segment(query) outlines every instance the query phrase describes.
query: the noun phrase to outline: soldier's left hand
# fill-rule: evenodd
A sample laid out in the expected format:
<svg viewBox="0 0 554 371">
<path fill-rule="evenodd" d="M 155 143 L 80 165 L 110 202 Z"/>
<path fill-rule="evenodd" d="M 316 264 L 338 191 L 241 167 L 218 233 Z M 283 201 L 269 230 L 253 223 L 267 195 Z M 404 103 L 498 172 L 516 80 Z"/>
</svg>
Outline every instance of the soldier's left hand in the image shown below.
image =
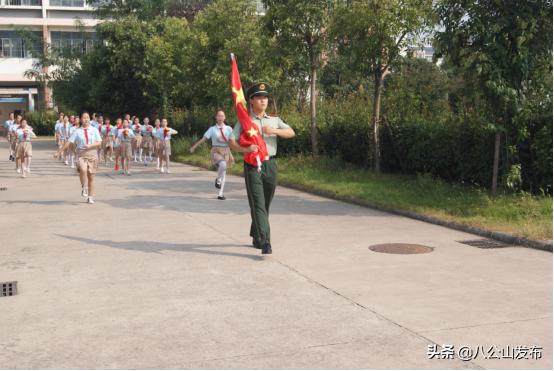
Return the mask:
<svg viewBox="0 0 554 371">
<path fill-rule="evenodd" d="M 264 126 L 262 129 L 263 134 L 270 135 L 275 135 L 276 133 L 276 129 L 273 128 L 268 126 Z"/>
</svg>

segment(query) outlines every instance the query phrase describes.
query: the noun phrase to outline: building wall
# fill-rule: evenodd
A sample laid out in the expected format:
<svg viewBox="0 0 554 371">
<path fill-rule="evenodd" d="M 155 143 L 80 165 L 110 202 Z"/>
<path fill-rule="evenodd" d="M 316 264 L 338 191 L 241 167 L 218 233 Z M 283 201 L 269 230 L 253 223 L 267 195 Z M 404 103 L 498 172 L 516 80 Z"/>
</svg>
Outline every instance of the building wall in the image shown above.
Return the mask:
<svg viewBox="0 0 554 371">
<path fill-rule="evenodd" d="M 80 7 L 68 7 L 50 6 L 50 0 L 42 0 L 42 4 L 38 6 L 8 6 L 8 0 L 0 0 L 0 30 L 7 30 L 22 29 L 32 31 L 39 31 L 46 42 L 51 43 L 51 31 L 74 32 L 82 31 L 81 26 L 77 26 L 76 21 L 83 25 L 85 32 L 93 32 L 95 27 L 99 22 L 93 15 L 93 9 L 87 5 Z M 13 94 L 15 88 L 32 88 L 36 91 L 39 87 L 38 82 L 27 79 L 24 75 L 26 71 L 33 68 L 33 64 L 36 60 L 31 57 L 7 57 L 0 55 L 0 97 L 21 97 L 21 94 Z M 37 96 L 46 97 L 46 104 L 52 108 L 51 93 L 46 87 L 37 94 L 26 97 L 27 110 L 32 110 L 40 102 L 34 102 Z M 8 104 L 0 104 L 0 111 L 4 111 Z M 2 121 L 2 112 L 0 112 L 0 121 Z"/>
</svg>

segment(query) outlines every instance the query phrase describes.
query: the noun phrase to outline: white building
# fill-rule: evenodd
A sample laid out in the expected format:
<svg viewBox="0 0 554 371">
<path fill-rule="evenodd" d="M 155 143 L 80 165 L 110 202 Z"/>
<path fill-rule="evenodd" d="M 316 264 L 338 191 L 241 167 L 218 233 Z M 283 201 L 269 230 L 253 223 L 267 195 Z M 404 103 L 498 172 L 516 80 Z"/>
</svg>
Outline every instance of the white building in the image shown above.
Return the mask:
<svg viewBox="0 0 554 371">
<path fill-rule="evenodd" d="M 24 75 L 25 71 L 32 69 L 36 56 L 44 46 L 50 44 L 53 50 L 70 47 L 74 49 L 80 49 L 84 52 L 92 47 L 95 38 L 94 29 L 99 20 L 93 18 L 93 8 L 86 4 L 86 0 L 0 0 L 0 122 L 13 110 L 32 111 L 39 105 L 47 105 L 52 108 L 51 93 L 48 88 L 40 88 L 39 83 L 28 79 Z M 22 31 L 33 34 L 35 42 L 30 43 Z"/>
<path fill-rule="evenodd" d="M 412 52 L 414 57 L 417 58 L 424 59 L 430 62 L 433 62 L 434 50 L 434 48 L 430 46 L 424 46 L 426 47 L 412 48 L 411 51 Z"/>
</svg>

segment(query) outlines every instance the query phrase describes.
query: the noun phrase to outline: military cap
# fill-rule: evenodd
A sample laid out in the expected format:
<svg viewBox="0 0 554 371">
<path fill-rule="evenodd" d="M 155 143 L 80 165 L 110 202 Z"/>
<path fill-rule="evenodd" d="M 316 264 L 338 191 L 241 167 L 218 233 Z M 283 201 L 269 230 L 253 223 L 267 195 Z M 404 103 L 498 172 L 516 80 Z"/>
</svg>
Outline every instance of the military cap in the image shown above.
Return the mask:
<svg viewBox="0 0 554 371">
<path fill-rule="evenodd" d="M 247 96 L 249 99 L 253 97 L 258 95 L 267 96 L 269 95 L 271 91 L 271 87 L 266 83 L 261 82 L 253 85 L 247 90 Z"/>
</svg>

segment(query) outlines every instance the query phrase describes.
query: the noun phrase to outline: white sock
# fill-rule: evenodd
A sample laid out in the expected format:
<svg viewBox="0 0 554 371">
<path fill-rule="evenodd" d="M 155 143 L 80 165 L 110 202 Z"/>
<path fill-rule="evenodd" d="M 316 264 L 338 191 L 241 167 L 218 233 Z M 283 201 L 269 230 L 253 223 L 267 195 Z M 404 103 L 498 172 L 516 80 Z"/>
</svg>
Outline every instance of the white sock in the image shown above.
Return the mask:
<svg viewBox="0 0 554 371">
<path fill-rule="evenodd" d="M 223 196 L 224 187 L 225 183 L 225 172 L 222 177 L 221 179 L 220 177 L 221 187 L 219 190 L 219 194 L 217 195 L 222 196 Z"/>
</svg>

